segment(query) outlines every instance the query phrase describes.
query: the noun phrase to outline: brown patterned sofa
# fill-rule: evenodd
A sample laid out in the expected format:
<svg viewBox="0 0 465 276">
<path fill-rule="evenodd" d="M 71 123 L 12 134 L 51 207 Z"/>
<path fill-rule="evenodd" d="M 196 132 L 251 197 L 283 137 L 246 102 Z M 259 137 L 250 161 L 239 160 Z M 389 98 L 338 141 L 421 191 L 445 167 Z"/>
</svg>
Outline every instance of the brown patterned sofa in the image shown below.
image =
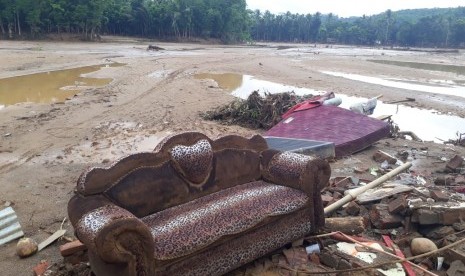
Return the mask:
<svg viewBox="0 0 465 276">
<path fill-rule="evenodd" d="M 316 230 L 324 224 L 324 218 L 320 190 L 329 182 L 330 168 L 327 162 L 317 158 L 286 152 L 271 151 L 262 137 L 257 135 L 249 139 L 232 135 L 213 140 L 200 133 L 188 132 L 165 138 L 153 152 L 132 154 L 106 167 L 96 167 L 86 170 L 78 179 L 76 195 L 68 203 L 68 213 L 77 236 L 88 248 L 92 271 L 97 275 L 221 275 L 279 248 Z"/>
</svg>

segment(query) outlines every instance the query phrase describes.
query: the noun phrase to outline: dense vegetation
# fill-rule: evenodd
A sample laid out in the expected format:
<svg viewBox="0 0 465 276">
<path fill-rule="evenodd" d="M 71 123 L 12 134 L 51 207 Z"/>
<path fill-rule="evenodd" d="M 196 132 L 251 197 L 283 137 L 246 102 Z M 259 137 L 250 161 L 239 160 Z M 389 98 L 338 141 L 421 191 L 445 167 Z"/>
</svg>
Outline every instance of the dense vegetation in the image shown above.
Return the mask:
<svg viewBox="0 0 465 276">
<path fill-rule="evenodd" d="M 297 42 L 333 42 L 345 44 L 368 45 L 380 44 L 385 45 L 431 47 L 444 47 L 459 46 L 465 42 L 465 7 L 451 9 L 429 9 L 407 10 L 393 12 L 389 10 L 378 15 L 346 18 L 340 18 L 333 14 L 323 15 L 319 13 L 311 15 L 284 13 L 286 14 L 275 15 L 268 12 L 262 13 L 255 11 L 252 17 L 252 38 L 256 40 L 263 40 Z"/>
<path fill-rule="evenodd" d="M 72 0 L 0 0 L 0 29 L 3 37 L 29 36 L 33 38 L 43 34 L 52 33 L 75 33 L 80 34 L 87 39 L 95 39 L 100 34 L 128 35 L 164 38 L 190 38 L 195 37 L 216 38 L 227 42 L 232 41 L 243 41 L 249 39 L 248 30 L 250 24 L 245 0 Z"/>
<path fill-rule="evenodd" d="M 338 43 L 364 45 L 390 45 L 407 46 L 450 47 L 465 46 L 465 7 L 450 9 L 424 9 L 393 12 L 389 10 L 378 15 L 346 18 L 341 18 L 333 14 L 297 14 L 287 13 L 275 15 L 269 12 L 252 11 L 247 9 L 246 0 L 59 0 L 0 0 L 0 37 L 5 38 L 38 38 L 50 34 L 77 34 L 84 39 L 97 39 L 100 34 L 125 35 L 165 39 L 192 39 L 197 38 L 218 39 L 224 42 L 263 41 Z"/>
</svg>

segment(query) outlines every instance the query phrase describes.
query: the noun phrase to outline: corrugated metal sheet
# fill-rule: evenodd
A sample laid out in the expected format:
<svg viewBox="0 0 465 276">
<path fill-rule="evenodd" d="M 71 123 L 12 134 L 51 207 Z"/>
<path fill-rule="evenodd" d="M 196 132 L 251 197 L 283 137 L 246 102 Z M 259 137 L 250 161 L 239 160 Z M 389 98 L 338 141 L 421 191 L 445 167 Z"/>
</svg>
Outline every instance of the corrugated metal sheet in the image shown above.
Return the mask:
<svg viewBox="0 0 465 276">
<path fill-rule="evenodd" d="M 10 207 L 0 210 L 0 246 L 6 243 L 24 236 L 24 232 L 23 232 L 19 223 L 18 218 L 14 210 Z"/>
</svg>

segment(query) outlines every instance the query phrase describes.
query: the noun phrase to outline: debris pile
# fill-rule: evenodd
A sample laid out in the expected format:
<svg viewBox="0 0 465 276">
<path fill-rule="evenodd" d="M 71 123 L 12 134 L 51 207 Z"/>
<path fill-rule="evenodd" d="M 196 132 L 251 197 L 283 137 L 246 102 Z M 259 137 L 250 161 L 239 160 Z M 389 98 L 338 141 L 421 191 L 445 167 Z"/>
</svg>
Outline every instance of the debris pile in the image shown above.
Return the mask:
<svg viewBox="0 0 465 276">
<path fill-rule="evenodd" d="M 281 120 L 284 113 L 297 104 L 313 97 L 312 95 L 299 96 L 292 92 L 277 93 L 275 94 L 265 93 L 265 95 L 261 96 L 258 91 L 253 91 L 246 100 L 238 99 L 228 104 L 211 111 L 201 114 L 204 119 L 211 120 L 220 121 L 225 124 L 235 124 L 254 129 L 263 129 L 267 130 L 277 124 Z"/>
<path fill-rule="evenodd" d="M 376 187 L 358 195 L 353 200 L 330 212 L 328 206 L 336 205 L 353 191 L 360 190 L 408 164 L 401 160 L 413 159 L 405 153 L 391 154 L 377 150 L 372 157 L 379 166 L 375 169 L 359 168 L 352 170 L 354 175 L 332 178 L 328 187 L 322 191 L 322 198 L 327 216 L 325 227 L 320 235 L 306 237 L 298 244 L 294 243 L 291 247 L 270 257 L 263 258 L 240 271 L 270 273 L 270 275 L 293 275 L 301 271 L 304 275 L 319 272 L 330 275 L 465 275 L 465 164 L 463 156 L 457 155 L 445 159 L 443 163 L 432 175 L 424 176 L 415 171 L 405 171 L 394 176 Z M 376 180 L 359 178 L 356 174 L 371 175 Z M 359 162 L 352 162 L 352 166 L 359 165 Z"/>
</svg>

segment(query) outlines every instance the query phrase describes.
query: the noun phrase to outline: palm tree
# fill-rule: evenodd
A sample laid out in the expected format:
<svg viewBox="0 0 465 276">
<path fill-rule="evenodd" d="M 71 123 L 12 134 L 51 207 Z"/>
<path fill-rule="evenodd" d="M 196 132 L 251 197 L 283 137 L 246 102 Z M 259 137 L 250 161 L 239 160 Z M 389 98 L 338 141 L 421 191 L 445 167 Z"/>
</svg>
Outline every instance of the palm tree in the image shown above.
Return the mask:
<svg viewBox="0 0 465 276">
<path fill-rule="evenodd" d="M 392 12 L 389 8 L 385 13 L 386 13 L 386 27 L 385 40 L 385 44 L 389 43 L 388 42 L 389 33 L 391 24 L 392 24 Z"/>
</svg>

